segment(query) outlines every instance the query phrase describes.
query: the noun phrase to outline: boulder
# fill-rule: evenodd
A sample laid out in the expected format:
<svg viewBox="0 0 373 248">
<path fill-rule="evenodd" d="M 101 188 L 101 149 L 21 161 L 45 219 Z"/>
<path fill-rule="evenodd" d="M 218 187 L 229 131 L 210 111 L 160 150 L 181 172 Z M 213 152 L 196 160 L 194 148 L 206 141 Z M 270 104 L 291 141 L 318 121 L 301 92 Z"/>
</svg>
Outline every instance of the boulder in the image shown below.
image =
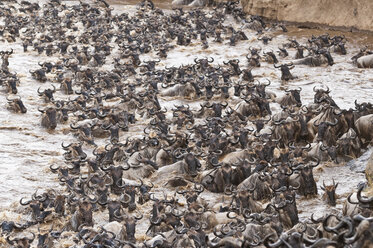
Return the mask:
<svg viewBox="0 0 373 248">
<path fill-rule="evenodd" d="M 366 168 L 365 169 L 365 173 L 369 188 L 373 189 L 373 152 L 372 152 L 367 162 Z"/>
<path fill-rule="evenodd" d="M 315 0 L 311 1 L 307 0 L 241 0 L 242 6 L 245 12 L 252 15 L 258 15 L 266 17 L 273 20 L 281 21 L 285 21 L 308 24 L 312 23 L 317 24 L 349 28 L 347 29 L 373 30 L 373 25 L 371 11 L 373 8 L 373 1 L 369 0 Z"/>
</svg>

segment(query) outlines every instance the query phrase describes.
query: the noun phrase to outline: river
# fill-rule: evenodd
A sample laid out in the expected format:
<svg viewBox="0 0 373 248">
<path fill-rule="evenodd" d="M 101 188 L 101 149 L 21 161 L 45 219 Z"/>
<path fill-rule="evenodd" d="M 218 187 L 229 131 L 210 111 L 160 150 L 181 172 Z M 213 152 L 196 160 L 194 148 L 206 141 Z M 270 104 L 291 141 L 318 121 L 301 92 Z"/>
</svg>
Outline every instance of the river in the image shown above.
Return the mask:
<svg viewBox="0 0 373 248">
<path fill-rule="evenodd" d="M 61 189 L 56 176 L 49 171 L 49 165 L 64 165 L 62 154 L 61 142 L 69 143 L 76 140 L 69 131 L 68 124 L 63 125 L 59 124 L 53 132 L 47 132 L 40 124 L 40 113 L 37 108 L 46 106 L 42 98 L 37 95 L 37 88 L 45 89 L 51 86 L 51 80 L 41 84 L 33 79 L 28 71 L 38 68 L 38 62 L 49 61 L 54 61 L 55 57 L 39 56 L 35 50 L 24 53 L 20 40 L 10 44 L 4 40 L 0 40 L 0 50 L 15 49 L 9 60 L 9 67 L 12 72 L 16 72 L 21 82 L 17 89 L 28 110 L 26 114 L 11 113 L 6 107 L 6 93 L 4 87 L 0 93 L 0 215 L 6 219 L 12 219 L 11 209 L 17 207 L 19 199 L 23 197 L 28 197 L 37 190 L 42 192 L 50 188 Z M 193 63 L 194 58 L 213 57 L 216 65 L 221 64 L 230 59 L 239 59 L 241 65 L 245 65 L 249 47 L 263 47 L 263 51 L 275 51 L 290 39 L 295 37 L 301 43 L 305 44 L 312 34 L 317 35 L 328 32 L 332 36 L 336 34 L 344 34 L 348 40 L 347 47 L 348 54 L 344 56 L 333 54 L 334 66 L 320 67 L 297 66 L 291 72 L 298 78 L 285 84 L 280 80 L 281 72 L 273 68 L 272 64 L 262 63 L 261 67 L 252 69 L 252 74 L 265 83 L 268 78 L 271 82 L 268 90 L 274 92 L 279 97 L 284 94 L 284 89 L 302 87 L 301 95 L 303 104 L 312 103 L 314 94 L 313 87 L 330 87 L 331 95 L 340 108 L 354 108 L 355 98 L 359 102 L 367 102 L 372 101 L 373 91 L 373 75 L 371 69 L 360 69 L 353 65 L 350 59 L 364 45 L 372 47 L 372 38 L 370 34 L 358 33 L 344 33 L 327 30 L 317 30 L 289 27 L 289 33 L 283 33 L 276 30 L 268 32 L 273 38 L 265 48 L 262 42 L 257 40 L 255 32 L 248 29 L 243 29 L 249 40 L 240 42 L 234 47 L 228 45 L 226 40 L 223 44 L 214 43 L 210 38 L 210 47 L 204 50 L 199 42 L 194 42 L 191 46 L 183 47 L 177 47 L 169 52 L 167 59 L 163 59 L 157 66 L 178 66 Z M 319 197 L 311 199 L 297 199 L 301 220 L 316 212 L 323 213 L 329 211 L 340 210 L 344 201 L 349 193 L 355 191 L 358 184 L 364 180 L 364 174 L 352 171 L 344 163 L 336 164 L 330 162 L 325 163 L 315 170 L 315 176 L 319 189 Z M 335 208 L 328 207 L 321 199 L 322 192 L 320 186 L 324 180 L 329 185 L 333 179 L 340 184 L 336 190 L 340 197 Z M 135 11 L 135 0 L 122 5 L 120 1 L 112 1 L 115 13 L 127 12 L 131 14 Z M 184 103 L 175 99 L 161 98 L 161 104 L 169 109 L 175 104 Z M 282 59 L 282 63 L 292 62 L 296 50 L 289 50 L 289 58 Z M 242 25 L 231 18 L 227 18 L 226 23 L 238 28 Z M 57 90 L 54 98 L 63 99 L 70 98 Z M 197 109 L 200 101 L 189 102 L 192 108 Z M 203 195 L 207 200 L 215 198 L 213 194 L 204 193 Z M 277 104 L 272 104 L 271 107 L 274 112 L 281 110 Z M 171 11 L 169 3 L 160 4 L 167 11 Z M 130 135 L 140 135 L 142 131 L 141 127 L 137 129 Z M 140 56 L 141 60 L 155 57 L 151 54 Z M 74 4 L 74 0 L 67 3 Z"/>
</svg>

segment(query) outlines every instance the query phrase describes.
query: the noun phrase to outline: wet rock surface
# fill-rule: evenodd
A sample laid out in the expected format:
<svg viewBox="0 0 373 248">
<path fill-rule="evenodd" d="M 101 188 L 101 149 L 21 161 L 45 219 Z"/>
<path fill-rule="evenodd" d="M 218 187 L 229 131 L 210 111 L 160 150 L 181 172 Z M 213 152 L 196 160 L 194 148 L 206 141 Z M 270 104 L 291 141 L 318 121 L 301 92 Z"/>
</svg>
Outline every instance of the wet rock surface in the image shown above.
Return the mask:
<svg viewBox="0 0 373 248">
<path fill-rule="evenodd" d="M 365 171 L 369 164 L 371 163 L 372 159 L 372 149 L 368 150 L 362 155 L 358 158 L 352 160 L 347 163 L 346 166 L 349 166 L 352 171 L 359 172 L 361 173 Z"/>
</svg>

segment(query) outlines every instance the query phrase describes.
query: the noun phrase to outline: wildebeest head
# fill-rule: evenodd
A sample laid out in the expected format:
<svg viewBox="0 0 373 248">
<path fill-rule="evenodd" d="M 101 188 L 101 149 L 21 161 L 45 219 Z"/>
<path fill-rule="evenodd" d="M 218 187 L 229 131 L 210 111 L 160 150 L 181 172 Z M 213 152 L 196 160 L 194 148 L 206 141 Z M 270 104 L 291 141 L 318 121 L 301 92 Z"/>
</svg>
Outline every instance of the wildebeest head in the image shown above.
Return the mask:
<svg viewBox="0 0 373 248">
<path fill-rule="evenodd" d="M 178 195 L 179 194 L 182 194 L 185 198 L 186 199 L 189 206 L 197 201 L 199 194 L 203 192 L 204 190 L 204 188 L 202 184 L 199 184 L 195 183 L 194 186 L 193 190 L 177 190 Z"/>
<path fill-rule="evenodd" d="M 306 47 L 302 46 L 297 46 L 296 50 L 297 48 L 297 51 L 295 57 L 297 59 L 305 58 L 304 57 L 304 48 Z"/>
<path fill-rule="evenodd" d="M 114 213 L 118 212 L 119 214 L 121 207 L 121 202 L 117 201 L 109 201 L 107 205 L 109 213 L 109 222 L 111 222 L 117 220 L 121 221 L 123 219 L 119 218 L 118 220 L 118 216 Z"/>
<path fill-rule="evenodd" d="M 135 210 L 137 208 L 135 199 L 136 197 L 136 187 L 132 185 L 125 185 L 121 187 L 124 188 L 125 192 L 129 197 L 129 202 L 123 205 L 126 207 L 127 207 L 129 212 L 131 212 Z"/>
<path fill-rule="evenodd" d="M 6 80 L 6 85 L 8 89 L 8 91 L 9 91 L 13 94 L 17 94 L 18 90 L 17 92 L 17 80 L 13 79 L 15 78 L 11 78 Z"/>
<path fill-rule="evenodd" d="M 8 95 L 7 97 L 8 103 L 11 108 L 12 108 L 14 112 L 18 112 L 25 113 L 27 112 L 27 110 L 23 103 L 21 99 L 21 97 L 20 97 L 13 99 L 8 98 Z"/>
<path fill-rule="evenodd" d="M 142 215 L 138 216 L 130 216 L 126 215 L 124 219 L 125 220 L 126 234 L 127 235 L 126 239 L 127 239 L 131 242 L 136 242 L 136 240 L 135 236 L 137 220 L 143 219 L 141 218 L 143 217 Z"/>
<path fill-rule="evenodd" d="M 64 215 L 65 211 L 65 202 L 66 196 L 64 195 L 57 195 L 54 201 L 54 209 L 56 213 L 60 215 Z"/>
<path fill-rule="evenodd" d="M 218 103 L 206 104 L 205 107 L 210 108 L 214 111 L 214 117 L 221 117 L 223 108 L 224 108 L 228 106 L 228 103 L 226 102 L 222 103 Z"/>
<path fill-rule="evenodd" d="M 235 192 L 235 198 L 237 206 L 242 212 L 245 209 L 247 209 L 252 212 L 260 212 L 261 210 L 259 205 L 253 199 L 253 192 L 255 189 L 256 185 L 254 185 L 252 189 L 243 190 L 239 190 L 238 192 L 233 191 L 234 194 Z"/>
<path fill-rule="evenodd" d="M 54 63 L 50 62 L 46 62 L 42 63 L 40 62 L 38 63 L 41 67 L 46 68 L 46 72 L 49 73 L 53 70 L 52 69 L 55 65 Z"/>
<path fill-rule="evenodd" d="M 328 87 L 327 88 L 326 90 L 322 89 L 323 88 L 316 89 L 316 86 L 314 86 L 313 90 L 315 93 L 314 98 L 314 102 L 316 103 L 320 103 L 326 99 L 329 99 L 330 97 L 329 95 L 330 91 Z"/>
<path fill-rule="evenodd" d="M 272 38 L 270 37 L 264 36 L 257 39 L 260 40 L 264 43 L 263 44 L 267 45 L 270 40 L 271 42 Z"/>
<path fill-rule="evenodd" d="M 272 113 L 270 107 L 270 105 L 268 99 L 260 97 L 256 97 L 254 98 L 253 98 L 255 103 L 256 103 L 259 108 L 260 112 L 259 115 L 263 117 L 267 115 L 271 115 Z"/>
<path fill-rule="evenodd" d="M 269 52 L 264 52 L 265 56 L 266 54 L 266 59 L 268 63 L 272 63 L 276 64 L 280 61 L 278 61 L 276 56 L 273 51 Z"/>
<path fill-rule="evenodd" d="M 355 127 L 354 121 L 355 119 L 354 111 L 351 107 L 349 110 L 343 109 L 342 112 L 342 117 L 346 122 L 349 130 L 351 128 L 354 129 Z"/>
<path fill-rule="evenodd" d="M 330 133 L 331 134 L 334 134 L 333 130 L 335 130 L 332 128 L 338 124 L 338 119 L 334 119 L 336 120 L 332 123 L 328 121 L 326 121 L 316 124 L 318 123 L 314 123 L 314 127 L 315 125 L 318 129 L 317 136 L 317 141 L 324 141 L 329 138 L 334 139 L 332 138 L 336 139 L 332 136 L 331 138 Z M 329 145 L 335 143 L 335 140 L 326 140 L 326 143 Z"/>
<path fill-rule="evenodd" d="M 47 102 L 49 102 L 55 99 L 53 97 L 53 93 L 57 92 L 56 91 L 56 89 L 54 85 L 52 85 L 53 89 L 47 89 L 41 92 L 39 87 L 37 91 L 39 95 L 39 96 L 43 96 L 44 95 L 45 97 L 45 101 Z"/>
<path fill-rule="evenodd" d="M 254 158 L 250 161 L 246 159 L 238 161 L 240 162 L 233 165 L 237 166 L 233 174 L 233 179 L 232 181 L 234 185 L 238 185 L 244 180 L 250 176 L 252 172 L 251 171 L 251 167 L 253 163 L 254 165 L 256 161 Z"/>
<path fill-rule="evenodd" d="M 324 51 L 322 52 L 323 56 L 325 56 L 328 62 L 328 65 L 331 66 L 334 64 L 334 61 L 329 51 Z"/>
<path fill-rule="evenodd" d="M 243 70 L 242 71 L 242 80 L 249 82 L 253 82 L 254 80 L 254 76 L 252 74 L 251 69 L 245 69 Z"/>
<path fill-rule="evenodd" d="M 277 51 L 280 56 L 283 57 L 287 57 L 289 55 L 287 50 L 285 49 L 287 48 L 279 48 L 281 47 L 277 48 L 281 51 Z"/>
<path fill-rule="evenodd" d="M 193 177 L 197 176 L 198 171 L 201 166 L 200 161 L 197 159 L 195 154 L 191 152 L 185 152 L 174 156 L 178 159 L 182 158 L 184 159 L 185 167 L 183 168 L 184 172 Z"/>
<path fill-rule="evenodd" d="M 294 192 L 292 187 L 288 187 L 282 187 L 276 191 L 275 201 L 276 203 L 274 207 L 280 214 L 280 219 L 284 226 L 287 227 L 292 227 L 295 225 L 299 222 L 298 212 L 295 199 L 295 192 Z"/>
<path fill-rule="evenodd" d="M 65 79 L 61 82 L 61 88 L 65 93 L 69 95 L 72 94 L 73 94 L 72 84 L 72 80 L 67 78 Z"/>
<path fill-rule="evenodd" d="M 200 162 L 195 156 L 193 153 L 189 153 L 185 155 L 184 160 L 187 165 L 188 174 L 194 177 L 195 176 L 197 175 L 198 171 L 201 166 Z"/>
<path fill-rule="evenodd" d="M 289 90 L 285 90 L 285 92 L 289 93 L 294 100 L 295 100 L 296 104 L 296 105 L 300 107 L 302 104 L 300 96 L 300 91 L 302 90 L 300 87 L 299 89 Z"/>
<path fill-rule="evenodd" d="M 289 63 L 291 64 L 281 64 L 280 66 L 276 66 L 274 63 L 274 65 L 275 68 L 280 68 L 281 72 L 282 73 L 281 80 L 290 81 L 288 80 L 294 79 L 294 78 L 291 73 L 290 70 L 294 68 L 293 63 Z"/>
<path fill-rule="evenodd" d="M 324 180 L 323 182 L 323 186 L 321 186 L 321 188 L 324 192 L 323 198 L 325 199 L 328 205 L 335 206 L 336 204 L 336 194 L 335 192 L 338 185 L 338 182 L 336 185 L 333 178 L 333 185 L 330 185 L 326 186 Z"/>
<path fill-rule="evenodd" d="M 293 173 L 293 172 L 286 164 L 282 164 L 278 169 L 279 170 L 275 173 L 272 173 L 271 176 L 272 189 L 276 190 L 275 191 L 279 188 L 284 187 L 288 187 L 289 185 L 289 178 Z"/>
<path fill-rule="evenodd" d="M 87 156 L 86 152 L 85 154 L 82 148 L 83 142 L 77 143 L 70 143 L 69 145 L 65 146 L 62 141 L 61 145 L 64 150 L 66 150 L 66 153 L 64 154 L 64 158 L 69 161 L 77 157 L 84 160 Z"/>
<path fill-rule="evenodd" d="M 56 107 L 60 112 L 60 114 L 58 118 L 60 122 L 66 122 L 69 118 L 68 113 L 73 110 L 73 107 L 69 106 L 68 107 L 69 102 L 61 101 L 55 101 L 54 103 Z"/>
<path fill-rule="evenodd" d="M 36 69 L 38 70 L 32 71 L 30 70 L 31 75 L 37 80 L 43 82 L 47 81 L 46 72 L 46 70 L 42 68 L 40 69 Z"/>
<path fill-rule="evenodd" d="M 339 43 L 335 44 L 335 48 L 334 51 L 339 53 L 343 55 L 346 55 L 347 53 L 345 46 L 345 43 L 343 42 L 337 42 Z"/>
<path fill-rule="evenodd" d="M 115 124 L 114 126 L 111 122 L 110 124 L 106 126 L 102 125 L 101 128 L 105 130 L 109 130 L 110 132 L 110 140 L 113 145 L 119 141 L 119 132 L 120 128 L 127 128 L 126 126 L 119 124 Z"/>
<path fill-rule="evenodd" d="M 105 171 L 109 171 L 109 173 L 112 179 L 113 183 L 111 186 L 112 192 L 115 194 L 119 194 L 123 191 L 120 189 L 126 185 L 123 185 L 122 180 L 123 170 L 129 170 L 130 168 L 128 164 L 125 165 L 127 166 L 112 166 L 105 168 L 106 167 L 101 167 L 101 169 Z"/>
<path fill-rule="evenodd" d="M 326 151 L 331 160 L 336 162 L 337 164 L 339 163 L 337 155 L 337 150 L 338 146 L 326 146 L 323 144 L 321 144 L 320 149 L 322 151 Z"/>
<path fill-rule="evenodd" d="M 238 83 L 233 85 L 234 89 L 234 96 L 240 97 L 241 96 L 241 92 L 244 88 L 245 84 L 242 84 Z"/>
<path fill-rule="evenodd" d="M 150 198 L 150 191 L 154 186 L 154 184 L 152 183 L 149 185 L 144 184 L 142 180 L 140 179 L 141 184 L 138 187 L 140 194 L 138 202 L 139 204 L 143 204 L 149 200 Z"/>
<path fill-rule="evenodd" d="M 241 71 L 239 65 L 239 60 L 237 59 L 232 59 L 234 60 L 230 60 L 227 62 L 222 62 L 226 65 L 230 65 L 233 70 L 233 75 L 237 75 L 237 76 L 241 74 Z"/>
<path fill-rule="evenodd" d="M 246 57 L 250 66 L 254 67 L 258 67 L 262 66 L 260 64 L 260 56 L 258 55 L 252 55 L 250 58 L 249 55 L 246 55 Z"/>
<path fill-rule="evenodd" d="M 205 58 L 199 59 L 195 58 L 194 61 L 195 62 L 197 67 L 202 71 L 200 72 L 205 72 L 209 66 L 209 63 L 211 63 L 215 60 L 211 57 L 210 59 Z"/>
<path fill-rule="evenodd" d="M 56 232 L 52 232 L 53 230 L 53 224 L 50 229 L 42 232 L 41 233 L 39 229 L 38 239 L 38 243 L 37 248 L 41 248 L 53 246 L 53 239 L 58 237 L 58 233 L 57 235 Z"/>
<path fill-rule="evenodd" d="M 269 119 L 256 119 L 251 121 L 254 123 L 254 124 L 256 128 L 256 133 L 258 133 L 264 128 L 265 124 L 269 122 L 271 120 L 271 116 L 269 116 Z"/>
<path fill-rule="evenodd" d="M 231 83 L 227 81 L 222 84 L 216 84 L 215 87 L 216 89 L 220 89 L 221 93 L 221 96 L 226 99 L 229 98 L 229 93 L 228 91 L 231 86 Z"/>
<path fill-rule="evenodd" d="M 83 223 L 89 226 L 93 226 L 93 219 L 92 214 L 93 208 L 92 203 L 86 200 L 82 200 L 84 201 L 79 202 L 78 214 L 80 219 L 80 223 Z"/>
<path fill-rule="evenodd" d="M 57 125 L 57 120 L 56 115 L 57 117 L 57 112 L 55 108 L 51 107 L 50 107 L 45 110 L 43 110 L 39 108 L 38 110 L 43 113 L 42 118 L 42 126 L 48 129 L 55 129 Z"/>
<path fill-rule="evenodd" d="M 208 100 L 212 98 L 214 94 L 213 89 L 213 84 L 210 82 L 205 82 L 203 85 L 205 89 L 205 93 L 206 97 Z"/>
<path fill-rule="evenodd" d="M 89 124 L 85 124 L 78 126 L 74 126 L 76 125 L 75 123 L 71 123 L 70 125 L 71 129 L 76 130 L 77 130 L 79 136 L 79 140 L 80 139 L 90 144 L 95 144 L 93 138 L 92 133 L 92 129 L 91 129 L 93 125 Z"/>
<path fill-rule="evenodd" d="M 267 79 L 267 83 L 263 83 L 257 82 L 259 83 L 255 85 L 255 89 L 258 95 L 262 98 L 266 98 L 266 93 L 265 91 L 266 87 L 270 85 L 271 83 L 271 81 Z"/>
<path fill-rule="evenodd" d="M 153 71 L 155 68 L 156 63 L 160 62 L 159 58 L 158 60 L 155 60 L 143 61 L 144 65 L 143 66 L 147 68 L 148 71 Z"/>
<path fill-rule="evenodd" d="M 299 189 L 298 188 L 299 193 L 305 196 L 312 195 L 317 195 L 317 188 L 316 183 L 313 176 L 313 168 L 317 166 L 319 164 L 320 160 L 318 160 L 317 163 L 313 164 L 304 165 L 302 164 L 297 166 L 294 170 L 300 170 L 300 175 L 301 181 Z"/>
</svg>

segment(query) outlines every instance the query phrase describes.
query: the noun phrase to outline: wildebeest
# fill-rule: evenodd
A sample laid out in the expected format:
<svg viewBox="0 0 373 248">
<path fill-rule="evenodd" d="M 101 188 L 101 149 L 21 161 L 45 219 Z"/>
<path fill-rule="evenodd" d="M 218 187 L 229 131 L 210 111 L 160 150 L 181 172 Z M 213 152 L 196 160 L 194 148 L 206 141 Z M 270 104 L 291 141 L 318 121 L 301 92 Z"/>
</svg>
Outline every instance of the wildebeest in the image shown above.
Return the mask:
<svg viewBox="0 0 373 248">
<path fill-rule="evenodd" d="M 42 68 L 41 69 L 33 70 L 35 71 L 30 70 L 30 72 L 33 78 L 34 78 L 39 81 L 44 82 L 48 81 L 47 80 L 46 74 L 46 70 Z"/>
<path fill-rule="evenodd" d="M 313 196 L 317 195 L 317 188 L 315 180 L 313 174 L 313 168 L 317 166 L 320 162 L 319 158 L 317 162 L 312 164 L 310 163 L 306 165 L 302 164 L 297 165 L 294 169 L 293 167 L 292 170 L 297 171 L 300 173 L 297 175 L 293 174 L 290 179 L 290 184 L 293 186 L 297 187 L 299 186 L 298 190 L 299 194 L 303 195 L 304 196 Z"/>
<path fill-rule="evenodd" d="M 364 143 L 371 143 L 373 140 L 373 114 L 371 114 L 369 115 L 363 116 L 358 119 L 355 121 L 355 125 L 357 130 L 357 132 L 360 138 L 363 142 Z"/>
<path fill-rule="evenodd" d="M 44 91 L 40 91 L 40 86 L 37 91 L 37 92 L 39 96 L 44 96 L 44 98 L 45 102 L 49 102 L 53 100 L 54 100 L 53 95 L 56 91 L 56 89 L 54 85 L 52 85 L 53 89 L 45 89 Z"/>
<path fill-rule="evenodd" d="M 165 91 L 161 93 L 164 96 L 179 96 L 186 97 L 192 99 L 196 98 L 196 91 L 192 84 L 188 83 L 178 83 L 180 84 L 176 84 Z"/>
<path fill-rule="evenodd" d="M 22 1 L 23 10 L 17 11 L 17 4 L 8 6 L 1 1 L 0 14 L 6 25 L 0 27 L 0 36 L 12 36 L 11 40 L 21 39 L 24 44 L 33 45 L 38 51 L 56 59 L 56 63 L 40 62 L 41 71 L 32 76 L 42 81 L 49 78 L 61 85 L 61 92 L 72 96 L 55 94 L 49 105 L 42 102 L 43 126 L 52 129 L 57 127 L 53 123 L 54 107 L 57 112 L 57 122 L 62 112 L 61 132 L 70 134 L 68 127 L 80 129 L 78 138 L 93 144 L 92 135 L 99 146 L 94 149 L 83 142 L 64 145 L 63 161 L 57 161 L 50 166 L 51 172 L 56 172 L 66 194 L 43 195 L 30 205 L 30 209 L 18 209 L 27 215 L 29 211 L 35 217 L 30 225 L 56 223 L 56 229 L 69 222 L 60 232 L 71 231 L 60 236 L 50 233 L 53 244 L 46 240 L 45 233 L 31 229 L 39 239 L 39 246 L 53 246 L 67 238 L 76 246 L 95 247 L 227 247 L 242 248 L 262 246 L 275 247 L 323 247 L 327 244 L 343 246 L 361 246 L 361 239 L 368 239 L 367 220 L 354 215 L 338 220 L 340 225 L 328 224 L 328 231 L 321 231 L 306 220 L 290 230 L 284 231 L 299 222 L 297 204 L 304 200 L 295 196 L 295 189 L 301 195 L 316 195 L 311 160 L 332 158 L 335 162 L 341 153 L 347 154 L 350 147 L 360 152 L 361 147 L 350 145 L 367 135 L 357 131 L 362 125 L 354 122 L 359 118 L 373 113 L 371 104 L 355 104 L 355 109 L 345 110 L 338 108 L 327 90 L 317 90 L 313 103 L 302 107 L 299 89 L 285 91 L 286 96 L 275 104 L 273 95 L 267 91 L 271 83 L 254 83 L 253 73 L 272 78 L 274 70 L 256 69 L 262 60 L 258 49 L 249 48 L 249 68 L 239 64 L 239 56 L 217 57 L 216 62 L 230 61 L 221 66 L 212 66 L 213 58 L 198 58 L 187 65 L 168 67 L 175 62 L 175 52 L 195 51 L 195 43 L 207 49 L 209 41 L 234 46 L 239 40 L 246 44 L 256 40 L 251 32 L 249 41 L 244 32 L 249 28 L 270 36 L 271 29 L 260 16 L 250 16 L 248 20 L 237 2 L 223 2 L 207 12 L 202 9 L 181 9 L 164 11 L 155 7 L 151 0 L 141 1 L 133 15 L 127 12 L 119 14 L 103 0 L 93 4 L 82 2 L 65 5 L 63 1 L 53 0 L 42 6 L 41 12 L 27 10 L 28 1 Z M 328 35 L 311 38 L 308 56 L 323 60 L 331 41 Z M 140 211 L 150 220 L 139 223 L 140 230 L 149 228 L 145 236 L 137 230 L 135 217 L 127 214 L 135 209 Z M 28 228 L 3 222 L 2 229 L 14 240 L 12 233 Z M 360 189 L 357 206 L 371 210 L 371 198 L 363 197 Z M 175 194 L 172 200 L 156 200 L 163 187 Z M 146 184 L 137 185 L 130 180 L 136 178 L 154 180 L 154 193 Z M 281 67 L 283 80 L 292 80 L 291 63 Z M 304 49 L 295 39 L 284 45 L 293 54 L 295 47 L 300 52 Z M 185 100 L 205 99 L 214 101 L 200 104 L 201 109 L 197 112 L 195 100 L 185 107 Z M 265 54 L 267 61 L 279 65 L 276 56 L 271 52 Z M 242 24 L 239 31 L 229 25 L 232 17 Z M 284 87 L 298 87 L 284 82 L 270 87 L 280 90 Z M 207 190 L 227 195 L 202 192 L 203 188 L 195 185 L 205 185 Z M 170 50 L 170 58 L 159 63 L 157 56 L 165 58 Z M 4 71 L 0 78 L 4 80 L 13 77 Z M 285 48 L 280 50 L 283 57 L 289 56 Z M 30 17 L 21 18 L 18 12 L 25 12 Z M 341 43 L 342 38 L 334 38 L 333 44 Z M 295 83 L 308 84 L 308 75 L 304 75 L 305 81 Z M 27 104 L 34 99 L 27 95 Z M 152 210 L 148 200 L 155 202 Z M 299 212 L 305 210 L 301 202 Z M 309 144 L 315 139 L 320 143 Z"/>
<path fill-rule="evenodd" d="M 19 84 L 19 80 L 14 73 L 14 75 L 10 74 L 12 75 L 9 75 L 0 80 L 0 85 L 5 86 L 8 92 L 12 93 L 13 94 L 17 94 L 18 90 L 17 89 L 17 85 Z"/>
<path fill-rule="evenodd" d="M 42 116 L 41 125 L 46 128 L 49 129 L 53 130 L 54 129 L 57 127 L 57 112 L 56 108 L 52 107 L 49 107 L 45 109 L 44 110 L 39 108 L 38 110 L 42 113 Z"/>
<path fill-rule="evenodd" d="M 286 93 L 287 94 L 277 101 L 282 106 L 291 106 L 295 105 L 298 107 L 302 106 L 302 104 L 300 96 L 300 91 L 303 89 L 299 87 L 298 89 L 292 90 L 285 90 Z"/>
<path fill-rule="evenodd" d="M 361 68 L 373 68 L 373 54 L 369 55 L 363 56 L 357 59 L 356 62 L 358 67 Z"/>
<path fill-rule="evenodd" d="M 27 108 L 24 105 L 22 101 L 20 96 L 17 97 L 12 99 L 11 100 L 8 96 L 6 99 L 8 100 L 8 104 L 7 108 L 11 111 L 18 113 L 18 112 L 22 113 L 26 113 L 27 112 Z"/>
<path fill-rule="evenodd" d="M 337 196 L 335 192 L 338 185 L 338 182 L 336 185 L 333 178 L 333 184 L 331 185 L 326 186 L 324 181 L 323 184 L 320 188 L 324 191 L 324 193 L 322 197 L 325 202 L 329 205 L 331 206 L 335 206 L 336 204 L 336 198 Z"/>
<path fill-rule="evenodd" d="M 283 80 L 287 81 L 291 80 L 295 78 L 291 73 L 290 70 L 294 68 L 293 63 L 288 63 L 290 64 L 281 64 L 280 66 L 276 66 L 276 64 L 274 64 L 275 69 L 276 68 L 280 68 L 282 74 L 281 76 L 281 80 Z"/>
<path fill-rule="evenodd" d="M 312 159 L 313 158 L 318 158 L 322 161 L 328 161 L 329 159 L 337 163 L 339 163 L 337 151 L 337 147 L 335 146 L 328 146 L 324 145 L 321 141 L 317 143 L 312 143 L 310 149 L 307 154 L 307 157 Z"/>
<path fill-rule="evenodd" d="M 324 52 L 324 53 L 308 56 L 304 58 L 298 59 L 300 60 L 293 61 L 294 64 L 299 65 L 308 65 L 314 67 L 325 65 L 330 65 L 330 66 L 334 64 L 333 60 L 329 52 Z"/>
<path fill-rule="evenodd" d="M 92 203 L 96 203 L 97 199 L 93 199 L 89 200 L 79 200 L 73 204 L 78 204 L 78 208 L 75 212 L 71 217 L 65 228 L 68 230 L 71 230 L 78 231 L 78 228 L 83 224 L 87 226 L 93 226 L 93 218 L 92 214 L 93 208 Z"/>
<path fill-rule="evenodd" d="M 178 175 L 179 174 L 184 174 L 193 177 L 197 176 L 199 170 L 201 166 L 200 162 L 193 153 L 185 153 L 178 156 L 176 157 L 180 158 L 183 158 L 183 160 L 170 165 L 167 165 L 163 167 L 158 170 L 158 177 L 174 174 Z"/>
</svg>

